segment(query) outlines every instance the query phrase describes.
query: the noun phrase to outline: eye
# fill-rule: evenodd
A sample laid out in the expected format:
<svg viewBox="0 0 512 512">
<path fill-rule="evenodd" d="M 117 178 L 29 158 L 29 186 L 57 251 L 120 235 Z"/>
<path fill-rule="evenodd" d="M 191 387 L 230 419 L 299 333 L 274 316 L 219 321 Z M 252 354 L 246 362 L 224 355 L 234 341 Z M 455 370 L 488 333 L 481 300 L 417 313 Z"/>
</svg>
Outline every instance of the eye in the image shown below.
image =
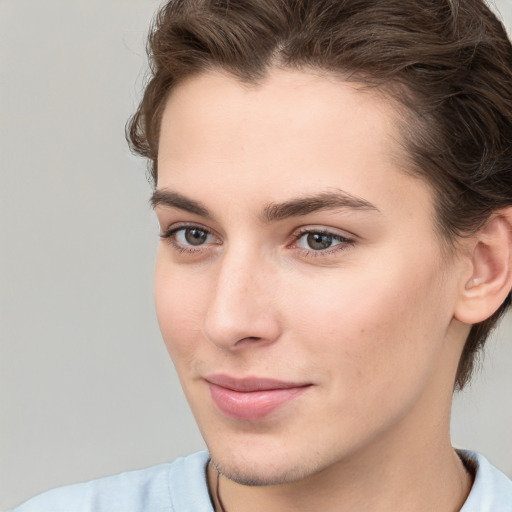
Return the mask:
<svg viewBox="0 0 512 512">
<path fill-rule="evenodd" d="M 324 230 L 304 229 L 295 236 L 295 240 L 294 247 L 307 252 L 326 253 L 345 249 L 349 245 L 353 245 L 353 240 L 339 234 Z"/>
<path fill-rule="evenodd" d="M 212 234 L 209 230 L 200 226 L 186 226 L 188 225 L 172 226 L 160 236 L 163 239 L 167 239 L 173 248 L 181 252 L 195 252 L 201 250 L 203 246 L 211 245 L 220 243 L 217 237 Z"/>
<path fill-rule="evenodd" d="M 324 233 L 307 233 L 302 235 L 299 241 L 303 248 L 309 248 L 315 250 L 323 250 L 327 249 L 333 245 L 336 241 L 332 235 Z M 304 247 L 305 244 L 308 247 Z"/>
<path fill-rule="evenodd" d="M 202 245 L 207 242 L 209 234 L 206 230 L 195 228 L 183 228 L 179 230 L 174 233 L 176 241 L 184 245 L 198 246 Z"/>
</svg>

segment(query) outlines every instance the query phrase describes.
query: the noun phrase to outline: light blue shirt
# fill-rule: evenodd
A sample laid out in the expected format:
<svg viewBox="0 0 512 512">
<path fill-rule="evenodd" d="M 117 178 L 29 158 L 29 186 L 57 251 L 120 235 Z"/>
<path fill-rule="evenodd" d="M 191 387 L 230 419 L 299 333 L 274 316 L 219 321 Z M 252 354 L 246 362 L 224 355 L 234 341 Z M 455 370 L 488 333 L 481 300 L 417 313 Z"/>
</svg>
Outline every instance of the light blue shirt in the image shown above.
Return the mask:
<svg viewBox="0 0 512 512">
<path fill-rule="evenodd" d="M 10 512 L 214 512 L 207 487 L 206 472 L 209 456 L 205 450 L 176 460 L 172 462 L 136 471 L 132 471 L 83 483 L 58 488 L 44 493 L 15 508 Z M 472 461 L 476 469 L 476 477 L 470 495 L 460 512 L 512 512 L 512 481 L 492 465 L 481 455 L 467 451 L 459 451 L 461 456 Z"/>
</svg>

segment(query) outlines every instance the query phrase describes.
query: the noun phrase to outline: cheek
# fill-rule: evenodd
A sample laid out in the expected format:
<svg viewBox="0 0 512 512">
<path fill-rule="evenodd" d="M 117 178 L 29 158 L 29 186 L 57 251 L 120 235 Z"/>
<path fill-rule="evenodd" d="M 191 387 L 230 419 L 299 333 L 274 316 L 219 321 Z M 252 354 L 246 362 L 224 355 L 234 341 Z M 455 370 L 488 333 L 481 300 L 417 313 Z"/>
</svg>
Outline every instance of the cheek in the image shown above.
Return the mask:
<svg viewBox="0 0 512 512">
<path fill-rule="evenodd" d="M 363 291 L 358 287 L 350 287 L 347 281 L 342 289 L 324 291 L 315 298 L 309 295 L 308 300 L 302 301 L 295 300 L 289 309 L 293 311 L 295 338 L 302 344 L 307 356 L 330 381 L 342 379 L 348 392 L 353 393 L 356 389 L 361 390 L 362 380 L 372 379 L 389 371 L 389 365 L 386 360 L 391 360 L 400 343 L 399 327 L 395 312 L 400 309 L 397 298 L 385 293 L 381 290 Z M 292 297 L 304 297 L 304 293 L 297 291 Z"/>
<path fill-rule="evenodd" d="M 202 320 L 206 310 L 206 303 L 207 291 L 205 286 L 198 287 L 196 282 L 188 276 L 166 261 L 165 257 L 158 254 L 154 277 L 154 288 L 156 312 L 158 321 L 162 335 L 168 351 L 175 364 L 179 365 L 181 360 L 191 358 L 198 345 L 200 339 Z"/>
<path fill-rule="evenodd" d="M 411 386 L 420 385 L 435 368 L 435 358 L 441 349 L 446 329 L 450 319 L 449 308 L 440 301 L 439 279 L 434 269 L 429 273 L 421 273 L 405 262 L 401 265 L 395 259 L 395 269 L 361 272 L 343 272 L 324 282 L 320 280 L 312 281 L 308 285 L 294 289 L 288 308 L 294 316 L 288 320 L 294 324 L 295 336 L 303 346 L 309 360 L 316 362 L 319 371 L 324 367 L 324 375 L 333 382 L 337 382 L 342 391 L 359 397 L 363 393 L 374 393 L 377 398 L 384 388 L 401 393 L 401 388 L 407 381 Z M 443 315 L 447 316 L 444 324 L 440 319 Z"/>
</svg>

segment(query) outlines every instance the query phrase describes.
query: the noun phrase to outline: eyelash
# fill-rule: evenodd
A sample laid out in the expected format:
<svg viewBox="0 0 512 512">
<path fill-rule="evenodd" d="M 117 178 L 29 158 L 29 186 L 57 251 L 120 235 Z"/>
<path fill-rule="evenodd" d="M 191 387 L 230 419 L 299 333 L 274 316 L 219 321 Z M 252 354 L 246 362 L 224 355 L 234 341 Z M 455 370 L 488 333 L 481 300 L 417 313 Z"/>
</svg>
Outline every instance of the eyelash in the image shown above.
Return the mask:
<svg viewBox="0 0 512 512">
<path fill-rule="evenodd" d="M 178 252 L 184 254 L 197 254 L 202 251 L 200 248 L 193 249 L 193 248 L 181 245 L 176 241 L 175 236 L 178 232 L 187 230 L 188 229 L 196 229 L 206 233 L 207 236 L 212 235 L 211 231 L 199 225 L 191 224 L 184 224 L 175 226 L 168 229 L 163 233 L 159 235 L 162 240 L 167 240 L 170 245 Z"/>
<path fill-rule="evenodd" d="M 302 228 L 296 233 L 292 235 L 292 243 L 287 245 L 287 248 L 294 248 L 300 252 L 303 256 L 310 258 L 320 257 L 329 255 L 346 250 L 354 245 L 355 241 L 352 239 L 325 229 Z M 184 254 L 197 254 L 203 251 L 200 246 L 193 248 L 181 245 L 176 241 L 175 236 L 178 232 L 190 229 L 196 229 L 202 231 L 208 236 L 213 234 L 211 231 L 199 225 L 193 224 L 182 224 L 168 229 L 159 235 L 161 239 L 166 240 L 178 252 Z M 339 243 L 331 247 L 321 250 L 299 248 L 295 246 L 303 236 L 313 234 L 324 235 Z"/>
<path fill-rule="evenodd" d="M 302 228 L 299 232 L 293 235 L 293 243 L 287 247 L 293 247 L 303 236 L 311 234 L 316 234 L 328 236 L 334 241 L 340 242 L 339 244 L 320 250 L 297 248 L 301 253 L 307 257 L 323 257 L 346 250 L 354 245 L 355 241 L 352 239 L 347 237 L 325 229 Z"/>
</svg>

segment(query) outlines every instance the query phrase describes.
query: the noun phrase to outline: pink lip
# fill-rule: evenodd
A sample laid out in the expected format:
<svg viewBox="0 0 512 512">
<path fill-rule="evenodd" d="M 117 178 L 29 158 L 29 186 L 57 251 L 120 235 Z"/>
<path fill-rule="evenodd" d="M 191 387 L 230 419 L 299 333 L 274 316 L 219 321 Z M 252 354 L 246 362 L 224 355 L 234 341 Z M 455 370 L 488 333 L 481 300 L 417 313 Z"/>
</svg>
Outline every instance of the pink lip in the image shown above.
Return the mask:
<svg viewBox="0 0 512 512">
<path fill-rule="evenodd" d="M 223 375 L 212 375 L 205 378 L 208 384 L 213 401 L 221 412 L 232 418 L 247 421 L 255 421 L 263 418 L 293 399 L 297 397 L 309 388 L 312 384 L 304 383 L 287 382 L 271 379 L 251 377 L 239 379 Z"/>
</svg>

